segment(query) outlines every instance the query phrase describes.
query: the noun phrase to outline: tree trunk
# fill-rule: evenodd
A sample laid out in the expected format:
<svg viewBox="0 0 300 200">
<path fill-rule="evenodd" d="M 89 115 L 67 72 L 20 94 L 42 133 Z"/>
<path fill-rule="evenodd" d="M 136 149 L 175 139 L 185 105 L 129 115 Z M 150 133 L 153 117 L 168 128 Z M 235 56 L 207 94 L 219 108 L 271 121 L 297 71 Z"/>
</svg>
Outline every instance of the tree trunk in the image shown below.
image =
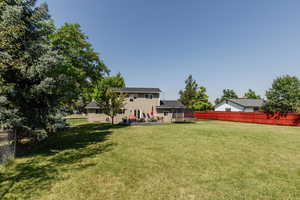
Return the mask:
<svg viewBox="0 0 300 200">
<path fill-rule="evenodd" d="M 112 125 L 114 125 L 114 116 L 112 116 L 111 119 Z"/>
</svg>

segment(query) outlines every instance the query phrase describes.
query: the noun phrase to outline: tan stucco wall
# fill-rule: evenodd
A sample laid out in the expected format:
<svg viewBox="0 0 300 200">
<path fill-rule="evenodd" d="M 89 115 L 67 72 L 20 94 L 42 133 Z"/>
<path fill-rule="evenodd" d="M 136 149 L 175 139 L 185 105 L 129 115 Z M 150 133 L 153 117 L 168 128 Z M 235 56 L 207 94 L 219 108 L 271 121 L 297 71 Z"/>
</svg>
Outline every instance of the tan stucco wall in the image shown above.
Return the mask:
<svg viewBox="0 0 300 200">
<path fill-rule="evenodd" d="M 160 105 L 160 100 L 159 96 L 157 96 L 150 99 L 142 97 L 137 97 L 135 100 L 134 98 L 132 103 L 130 100 L 130 97 L 126 98 L 124 103 L 125 113 L 126 116 L 133 115 L 134 115 L 134 110 L 139 110 L 142 112 L 140 113 L 150 114 L 152 110 L 152 106 L 153 107 L 154 115 L 156 115 L 157 111 L 156 112 L 156 107 Z M 134 94 L 131 94 L 128 96 L 132 95 Z M 142 96 L 141 94 L 138 96 Z"/>
<path fill-rule="evenodd" d="M 161 119 L 162 118 L 163 123 L 164 122 L 172 122 L 177 121 L 184 120 L 184 114 L 183 110 L 179 109 L 160 109 L 159 108 L 157 116 L 158 115 Z M 167 112 L 166 116 L 165 113 L 165 112 Z"/>
<path fill-rule="evenodd" d="M 154 116 L 157 115 L 156 107 L 160 105 L 160 101 L 159 94 L 153 95 L 153 99 L 146 98 L 145 99 L 144 94 L 129 94 L 129 96 L 125 98 L 124 105 L 125 113 L 123 114 L 119 114 L 114 118 L 115 123 L 118 123 L 122 121 L 122 118 L 124 118 L 134 114 L 134 110 L 140 110 L 141 116 L 143 118 L 142 112 L 143 113 L 147 116 L 147 114 L 151 115 L 152 108 L 153 106 L 153 110 Z M 102 113 L 98 114 L 96 114 L 96 109 L 88 109 L 87 112 L 87 116 L 89 121 L 92 122 L 109 122 L 111 121 L 110 117 Z M 134 97 L 134 96 L 138 97 L 135 100 Z M 133 101 L 130 101 L 130 99 L 133 99 Z"/>
<path fill-rule="evenodd" d="M 88 113 L 88 121 L 91 122 L 96 122 L 107 123 L 111 123 L 111 118 L 108 116 L 104 114 Z M 122 122 L 122 118 L 126 117 L 125 116 L 124 114 L 117 114 L 119 115 L 115 116 L 114 121 L 115 124 Z"/>
<path fill-rule="evenodd" d="M 144 118 L 142 114 L 143 112 L 145 115 L 147 120 L 148 116 L 147 113 L 151 118 L 152 107 L 153 109 L 153 113 L 154 117 L 158 117 L 162 119 L 163 122 L 170 122 L 174 121 L 173 116 L 173 112 L 177 112 L 174 110 L 166 109 L 166 110 L 159 109 L 159 111 L 157 110 L 157 106 L 160 106 L 160 101 L 159 94 L 153 94 L 153 98 L 152 99 L 148 98 L 145 98 L 145 94 L 128 94 L 128 98 L 125 98 L 124 105 L 125 113 L 123 114 L 118 114 L 115 118 L 115 123 L 119 123 L 123 120 L 121 119 L 129 116 L 134 115 L 134 110 L 138 111 L 139 109 L 141 114 L 141 118 Z M 102 114 L 96 114 L 96 110 L 95 109 L 91 109 L 87 111 L 88 120 L 91 122 L 109 122 L 112 120 L 107 115 L 100 113 Z M 184 114 L 182 113 L 177 113 L 177 118 L 184 118 Z M 165 116 L 163 112 L 164 112 L 165 111 L 169 113 Z M 130 99 L 134 99 L 131 102 Z M 136 98 L 133 97 L 135 96 Z"/>
</svg>

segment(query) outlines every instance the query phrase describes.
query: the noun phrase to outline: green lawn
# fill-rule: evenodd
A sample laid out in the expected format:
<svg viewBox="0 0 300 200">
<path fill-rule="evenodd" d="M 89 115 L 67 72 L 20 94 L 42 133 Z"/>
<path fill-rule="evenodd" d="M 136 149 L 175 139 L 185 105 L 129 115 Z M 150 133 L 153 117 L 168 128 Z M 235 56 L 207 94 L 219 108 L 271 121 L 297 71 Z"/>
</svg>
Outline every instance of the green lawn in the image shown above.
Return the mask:
<svg viewBox="0 0 300 200">
<path fill-rule="evenodd" d="M 109 125 L 101 124 L 83 124 L 75 126 L 64 132 L 43 142 L 32 154 L 18 159 L 7 167 L 0 169 L 0 199 L 84 200 L 107 200 L 118 199 L 123 200 L 130 199 L 135 200 L 162 199 L 188 199 L 192 200 L 221 199 L 300 199 L 300 128 L 214 121 L 198 121 L 197 123 L 185 124 L 174 124 L 120 127 L 113 128 Z"/>
<path fill-rule="evenodd" d="M 73 125 L 78 125 L 87 123 L 88 122 L 87 118 L 69 118 L 65 120 L 68 122 L 66 123 L 70 123 L 68 124 L 75 126 Z"/>
</svg>

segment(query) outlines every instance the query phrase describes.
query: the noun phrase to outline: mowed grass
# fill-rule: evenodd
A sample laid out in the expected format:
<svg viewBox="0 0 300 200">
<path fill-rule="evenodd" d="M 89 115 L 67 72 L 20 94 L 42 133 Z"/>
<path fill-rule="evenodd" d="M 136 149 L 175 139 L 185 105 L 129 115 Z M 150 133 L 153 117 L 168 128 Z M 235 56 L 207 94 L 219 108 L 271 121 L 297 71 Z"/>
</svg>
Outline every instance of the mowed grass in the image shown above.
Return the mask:
<svg viewBox="0 0 300 200">
<path fill-rule="evenodd" d="M 76 125 L 84 124 L 88 122 L 88 119 L 86 118 L 70 118 L 66 119 L 67 122 L 68 123 L 73 126 Z"/>
<path fill-rule="evenodd" d="M 66 131 L 46 140 L 36 148 L 32 154 L 18 159 L 7 167 L 0 170 L 0 199 L 84 200 L 115 199 L 148 200 L 153 199 L 202 199 L 238 199 L 300 199 L 300 128 L 214 121 L 200 121 L 189 124 L 173 124 L 138 126 L 125 127 L 119 126 L 112 127 L 107 124 L 83 124 L 73 127 Z"/>
</svg>

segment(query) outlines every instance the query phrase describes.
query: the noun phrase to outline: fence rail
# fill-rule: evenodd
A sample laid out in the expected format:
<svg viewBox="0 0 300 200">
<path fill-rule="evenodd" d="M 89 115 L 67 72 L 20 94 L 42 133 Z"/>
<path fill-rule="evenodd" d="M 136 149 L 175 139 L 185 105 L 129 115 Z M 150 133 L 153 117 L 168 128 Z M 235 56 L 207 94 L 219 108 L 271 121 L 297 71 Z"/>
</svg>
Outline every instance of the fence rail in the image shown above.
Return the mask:
<svg viewBox="0 0 300 200">
<path fill-rule="evenodd" d="M 298 113 L 289 113 L 285 115 L 280 114 L 278 113 L 272 114 L 268 114 L 261 112 L 229 112 L 213 111 L 210 111 L 206 112 L 195 112 L 194 115 L 196 119 L 201 119 L 222 120 L 227 121 L 244 122 L 255 123 L 264 124 L 281 125 L 296 126 L 300 126 L 300 114 Z"/>
</svg>

